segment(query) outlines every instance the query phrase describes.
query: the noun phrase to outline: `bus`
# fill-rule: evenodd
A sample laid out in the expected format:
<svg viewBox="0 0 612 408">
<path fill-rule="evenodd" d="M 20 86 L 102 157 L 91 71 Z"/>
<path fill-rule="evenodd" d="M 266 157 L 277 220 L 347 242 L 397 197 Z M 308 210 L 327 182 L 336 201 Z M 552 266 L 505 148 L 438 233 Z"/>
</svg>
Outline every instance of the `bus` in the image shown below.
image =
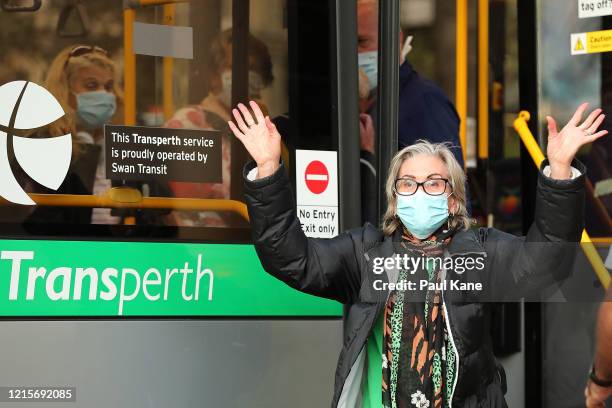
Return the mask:
<svg viewBox="0 0 612 408">
<path fill-rule="evenodd" d="M 404 63 L 438 86 L 455 106 L 460 123 L 458 132 L 475 226 L 491 226 L 521 236 L 533 221 L 538 158 L 546 145 L 546 115 L 567 119 L 579 100 L 610 110 L 607 48 L 593 49 L 588 40 L 612 28 L 611 12 L 586 0 L 474 0 L 0 0 L 1 43 L 0 88 L 0 159 L 0 251 L 1 387 L 67 389 L 75 407 L 121 406 L 310 407 L 330 404 L 335 367 L 343 340 L 343 305 L 301 293 L 265 273 L 253 246 L 242 178 L 248 154 L 228 128 L 232 105 L 256 99 L 283 135 L 282 158 L 290 177 L 303 228 L 309 236 L 331 237 L 369 221 L 379 224 L 385 204 L 384 176 L 398 145 L 400 67 Z M 495 351 L 506 371 L 509 407 L 583 407 L 583 392 L 593 355 L 594 324 L 598 303 L 610 281 L 612 231 L 611 140 L 607 137 L 578 155 L 588 168 L 586 230 L 568 285 L 579 288 L 581 301 L 561 299 L 554 293 L 542 294 L 542 301 L 496 304 L 491 330 Z M 373 74 L 360 69 L 364 3 L 371 7 L 377 41 Z M 366 148 L 359 127 L 365 113 L 371 116 L 375 137 Z"/>
</svg>

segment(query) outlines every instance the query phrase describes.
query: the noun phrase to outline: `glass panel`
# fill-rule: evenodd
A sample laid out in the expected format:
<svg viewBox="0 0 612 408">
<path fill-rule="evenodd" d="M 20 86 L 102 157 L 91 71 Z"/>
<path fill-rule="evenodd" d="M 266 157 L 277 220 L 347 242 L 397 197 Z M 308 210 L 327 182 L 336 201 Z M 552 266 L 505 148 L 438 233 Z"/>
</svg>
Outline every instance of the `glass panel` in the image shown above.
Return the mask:
<svg viewBox="0 0 612 408">
<path fill-rule="evenodd" d="M 379 99 L 378 76 L 380 54 L 379 45 L 379 5 L 377 1 L 365 1 L 357 1 L 357 34 L 359 74 L 358 78 L 359 82 L 360 158 L 361 198 L 362 222 L 371 222 L 374 226 L 378 224 L 379 217 L 377 213 L 378 187 L 377 178 L 378 158 L 377 154 L 378 138 L 377 133 L 378 125 Z M 382 182 L 384 175 L 378 182 Z"/>
<path fill-rule="evenodd" d="M 230 0 L 196 0 L 172 5 L 139 7 L 135 12 L 135 23 L 159 25 L 134 27 L 161 36 L 159 42 L 147 41 L 165 52 L 185 52 L 185 43 L 163 42 L 168 25 L 192 28 L 193 58 L 167 58 L 137 53 L 132 81 L 131 54 L 125 54 L 124 34 L 127 29 L 122 0 L 75 2 L 83 7 L 64 9 L 65 2 L 44 1 L 38 12 L 0 13 L 0 85 L 14 81 L 31 81 L 48 89 L 66 114 L 46 126 L 12 131 L 15 121 L 0 111 L 0 131 L 11 135 L 9 145 L 10 171 L 24 190 L 47 202 L 34 206 L 2 202 L 0 208 L 0 235 L 47 239 L 34 242 L 50 250 L 54 241 L 75 236 L 89 241 L 170 240 L 240 242 L 249 241 L 248 223 L 236 212 L 205 210 L 202 201 L 193 202 L 190 209 L 175 209 L 176 203 L 192 198 L 243 201 L 241 171 L 246 157 L 227 131 L 228 112 L 236 70 L 245 70 L 250 97 L 260 100 L 284 135 L 286 165 L 291 173 L 296 148 L 337 149 L 333 128 L 331 105 L 334 85 L 330 50 L 336 48 L 325 28 L 312 33 L 312 21 L 331 21 L 334 1 L 256 0 L 247 11 L 252 37 L 230 40 L 235 11 Z M 289 399 L 296 408 L 328 405 L 333 388 L 333 371 L 341 343 L 342 323 L 338 320 L 218 318 L 212 321 L 195 315 L 193 321 L 105 321 L 1 322 L 3 330 L 10 333 L 0 357 L 6 375 L 0 381 L 7 384 L 40 384 L 75 385 L 79 392 L 75 407 L 132 406 L 284 406 Z M 221 132 L 223 180 L 209 183 L 147 178 L 124 180 L 107 178 L 106 165 L 113 157 L 106 144 L 102 124 L 143 126 L 172 136 L 174 129 Z M 46 172 L 35 173 L 15 152 L 17 136 L 41 144 L 70 133 L 71 156 L 65 177 L 56 190 L 41 184 Z M 245 46 L 248 65 L 233 66 L 233 45 Z M 233 266 L 247 273 L 261 269 L 260 263 L 242 259 Z M 134 260 L 128 246 L 110 261 Z M 45 157 L 47 151 L 38 158 L 54 174 L 53 156 Z M 153 198 L 162 198 L 160 208 L 144 208 Z M 224 279 L 235 275 L 231 267 L 223 267 Z M 107 192 L 113 191 L 113 201 L 100 202 Z M 225 251 L 222 245 L 206 245 L 212 251 Z M 163 246 L 176 256 L 177 246 Z M 132 95 L 136 100 L 135 111 L 130 111 Z M 169 38 L 186 34 L 173 30 Z M 291 297 L 298 292 L 285 286 Z M 41 346 L 39 338 L 52 339 Z M 50 255 L 54 262 L 65 258 Z M 41 308 L 37 317 L 49 312 Z"/>
<path fill-rule="evenodd" d="M 486 193 L 482 201 L 484 213 L 490 215 L 489 221 L 481 217 L 482 224 L 486 226 L 489 222 L 496 228 L 518 235 L 522 235 L 522 223 L 520 163 L 520 139 L 512 125 L 519 111 L 519 103 L 517 21 L 517 2 L 513 0 L 490 3 L 489 38 L 491 42 L 489 48 L 490 71 L 489 76 L 489 104 L 488 155 L 484 171 L 477 174 L 479 185 Z"/>
<path fill-rule="evenodd" d="M 600 107 L 610 116 L 612 104 L 608 85 L 612 77 L 610 52 L 579 54 L 573 55 L 580 46 L 577 37 L 572 37 L 572 33 L 586 33 L 612 28 L 612 20 L 608 17 L 595 17 L 579 18 L 577 2 L 560 5 L 550 0 L 540 0 L 538 4 L 538 19 L 540 26 L 538 30 L 539 110 L 540 144 L 544 146 L 543 136 L 547 133 L 545 115 L 551 115 L 563 123 L 569 119 L 581 101 L 590 102 L 590 108 Z M 612 139 L 605 137 L 579 151 L 578 158 L 587 165 L 589 182 L 586 206 L 586 228 L 590 235 L 596 237 L 612 237 L 612 190 L 610 186 L 612 182 L 612 163 L 610 156 L 612 149 Z M 610 130 L 610 120 L 608 116 L 600 128 Z"/>
<path fill-rule="evenodd" d="M 312 19 L 330 19 L 333 2 L 267 0 L 252 2 L 247 10 L 232 10 L 232 0 L 213 0 L 137 7 L 131 24 L 120 0 L 101 2 L 87 2 L 67 10 L 62 3 L 44 1 L 40 10 L 28 13 L 0 13 L 0 21 L 5 29 L 0 36 L 3 52 L 0 76 L 2 83 L 23 79 L 45 86 L 60 103 L 66 114 L 46 127 L 12 132 L 30 139 L 72 134 L 72 155 L 65 179 L 56 190 L 40 182 L 15 154 L 12 141 L 9 145 L 10 168 L 25 191 L 46 196 L 34 196 L 39 203 L 35 206 L 4 203 L 0 209 L 0 232 L 24 236 L 54 236 L 63 235 L 168 238 L 243 242 L 250 240 L 241 181 L 242 166 L 249 157 L 227 128 L 233 96 L 232 81 L 242 76 L 246 79 L 245 98 L 257 100 L 283 133 L 283 157 L 291 174 L 295 148 L 330 150 L 337 147 L 332 126 L 332 97 L 331 30 L 309 30 Z M 231 25 L 238 12 L 249 18 L 250 34 L 238 39 Z M 103 124 L 147 127 L 138 129 L 108 128 L 105 140 Z M 242 52 L 248 64 L 236 66 L 231 61 Z M 126 39 L 133 39 L 134 54 L 125 54 Z M 199 166 L 208 151 L 211 164 Z M 135 34 L 124 38 L 125 29 Z M 194 143 L 208 143 L 205 147 Z"/>
<path fill-rule="evenodd" d="M 585 33 L 612 28 L 610 17 L 579 17 L 580 2 L 559 2 L 552 0 L 539 0 L 537 4 L 538 96 L 538 118 L 538 136 L 540 144 L 544 149 L 546 142 L 546 115 L 552 115 L 561 125 L 567 122 L 580 102 L 590 102 L 590 110 L 600 106 L 608 116 L 600 128 L 611 130 L 609 118 L 612 106 L 608 84 L 612 77 L 610 53 L 592 53 L 576 54 L 583 47 L 590 47 L 587 43 L 578 44 L 575 33 Z M 542 355 L 543 407 L 564 407 L 584 405 L 583 393 L 586 382 L 586 375 L 593 357 L 594 330 L 598 303 L 547 303 L 542 305 Z M 581 150 L 577 156 L 588 168 L 586 207 L 586 230 L 593 237 L 608 238 L 612 236 L 612 224 L 609 219 L 612 209 L 612 190 L 606 187 L 612 180 L 612 162 L 609 157 L 612 152 L 612 139 L 606 137 Z M 581 254 L 577 259 L 574 268 L 574 275 L 579 275 L 581 270 L 591 274 L 592 268 Z M 604 260 L 609 250 L 609 243 L 598 247 L 599 254 Z M 584 283 L 596 288 L 599 284 L 594 274 Z"/>
</svg>

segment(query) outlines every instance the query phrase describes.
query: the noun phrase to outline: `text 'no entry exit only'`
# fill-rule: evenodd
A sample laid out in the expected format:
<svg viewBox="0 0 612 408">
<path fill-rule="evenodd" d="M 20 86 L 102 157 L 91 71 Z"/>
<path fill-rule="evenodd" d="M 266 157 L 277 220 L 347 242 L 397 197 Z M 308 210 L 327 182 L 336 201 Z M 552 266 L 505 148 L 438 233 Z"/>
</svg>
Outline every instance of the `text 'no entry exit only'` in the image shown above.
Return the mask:
<svg viewBox="0 0 612 408">
<path fill-rule="evenodd" d="M 337 151 L 296 150 L 296 197 L 298 216 L 305 234 L 310 237 L 330 238 L 337 235 L 339 227 L 338 216 L 338 188 Z"/>
</svg>

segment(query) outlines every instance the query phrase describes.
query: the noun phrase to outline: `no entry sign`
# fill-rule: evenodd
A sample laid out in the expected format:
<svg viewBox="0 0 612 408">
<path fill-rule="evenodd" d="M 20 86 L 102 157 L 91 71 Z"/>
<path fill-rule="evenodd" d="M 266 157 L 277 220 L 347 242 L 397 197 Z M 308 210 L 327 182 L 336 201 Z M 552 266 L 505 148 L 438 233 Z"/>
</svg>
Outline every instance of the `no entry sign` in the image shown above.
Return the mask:
<svg viewBox="0 0 612 408">
<path fill-rule="evenodd" d="M 323 193 L 326 189 L 329 183 L 329 172 L 325 164 L 318 160 L 314 160 L 307 165 L 304 173 L 306 186 L 311 192 L 315 194 L 319 194 Z"/>
<path fill-rule="evenodd" d="M 317 237 L 330 238 L 338 234 L 338 188 L 337 151 L 296 150 L 296 188 L 298 217 L 301 222 L 305 234 L 310 237 Z"/>
</svg>

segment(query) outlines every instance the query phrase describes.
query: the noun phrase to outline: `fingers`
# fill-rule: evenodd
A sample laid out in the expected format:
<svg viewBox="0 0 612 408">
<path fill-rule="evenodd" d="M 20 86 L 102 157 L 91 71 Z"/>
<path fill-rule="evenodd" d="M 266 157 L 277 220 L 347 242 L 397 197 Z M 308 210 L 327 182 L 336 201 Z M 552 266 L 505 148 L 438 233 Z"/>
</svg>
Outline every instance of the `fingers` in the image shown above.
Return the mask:
<svg viewBox="0 0 612 408">
<path fill-rule="evenodd" d="M 602 109 L 598 108 L 599 109 L 595 109 L 579 127 L 580 128 L 584 130 L 585 129 L 589 128 L 598 117 L 602 111 Z"/>
<path fill-rule="evenodd" d="M 556 121 L 550 116 L 546 116 L 547 121 L 548 125 L 549 136 L 556 136 L 558 133 Z"/>
<path fill-rule="evenodd" d="M 597 118 L 589 127 L 585 129 L 586 132 L 591 134 L 595 133 L 604 120 L 606 115 L 602 114 L 597 117 Z"/>
<path fill-rule="evenodd" d="M 366 131 L 365 125 L 363 121 L 361 119 L 359 122 L 360 135 L 363 136 Z"/>
<path fill-rule="evenodd" d="M 278 134 L 279 132 L 277 130 L 275 125 L 267 115 L 264 120 L 269 133 L 272 134 Z"/>
<path fill-rule="evenodd" d="M 604 402 L 596 400 L 590 397 L 587 397 L 586 402 L 586 407 L 589 408 L 605 408 Z"/>
<path fill-rule="evenodd" d="M 577 109 L 572 117 L 568 123 L 574 126 L 578 126 L 578 124 L 580 121 L 584 113 L 588 106 L 588 103 L 582 103 Z"/>
<path fill-rule="evenodd" d="M 607 130 L 603 130 L 594 134 L 587 136 L 584 137 L 585 143 L 582 144 L 584 144 L 591 143 L 600 138 L 608 134 L 608 132 Z"/>
<path fill-rule="evenodd" d="M 267 128 L 269 132 L 273 132 L 275 127 L 268 116 L 266 116 L 265 119 L 265 123 Z"/>
<path fill-rule="evenodd" d="M 359 126 L 362 131 L 365 130 L 366 122 L 365 114 L 361 113 L 363 114 L 359 114 Z"/>
<path fill-rule="evenodd" d="M 241 132 L 240 131 L 232 121 L 228 121 L 228 124 L 230 128 L 234 134 L 238 139 L 242 141 L 242 139 L 244 136 L 245 135 Z"/>
<path fill-rule="evenodd" d="M 257 123 L 260 124 L 264 123 L 265 121 L 264 116 L 258 104 L 253 101 L 250 101 L 249 103 L 257 119 Z"/>
<path fill-rule="evenodd" d="M 238 110 L 233 108 L 232 112 L 238 126 L 242 131 L 242 132 L 247 133 L 249 129 L 248 127 L 243 120 L 242 116 Z"/>
<path fill-rule="evenodd" d="M 359 116 L 359 122 L 360 126 L 363 130 L 367 130 L 368 129 L 373 128 L 373 123 L 372 118 L 370 115 L 363 113 L 362 112 Z"/>
<path fill-rule="evenodd" d="M 254 124 L 255 124 L 255 122 L 251 114 L 245 105 L 239 102 L 238 107 L 242 113 L 247 124 L 250 126 Z"/>
</svg>

